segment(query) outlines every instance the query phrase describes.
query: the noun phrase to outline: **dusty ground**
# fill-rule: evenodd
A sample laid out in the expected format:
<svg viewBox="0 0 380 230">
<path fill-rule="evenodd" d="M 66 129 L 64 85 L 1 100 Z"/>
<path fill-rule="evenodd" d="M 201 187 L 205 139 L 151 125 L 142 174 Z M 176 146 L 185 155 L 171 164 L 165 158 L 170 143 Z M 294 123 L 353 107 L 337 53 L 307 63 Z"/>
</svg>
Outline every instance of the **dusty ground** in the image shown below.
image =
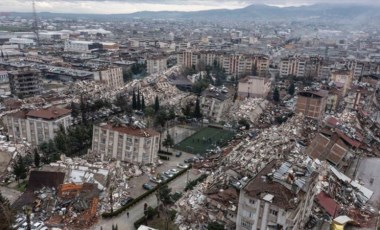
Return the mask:
<svg viewBox="0 0 380 230">
<path fill-rule="evenodd" d="M 11 157 L 8 153 L 4 152 L 0 152 L 0 178 L 1 176 L 7 168 L 9 163 L 11 159 Z"/>
</svg>

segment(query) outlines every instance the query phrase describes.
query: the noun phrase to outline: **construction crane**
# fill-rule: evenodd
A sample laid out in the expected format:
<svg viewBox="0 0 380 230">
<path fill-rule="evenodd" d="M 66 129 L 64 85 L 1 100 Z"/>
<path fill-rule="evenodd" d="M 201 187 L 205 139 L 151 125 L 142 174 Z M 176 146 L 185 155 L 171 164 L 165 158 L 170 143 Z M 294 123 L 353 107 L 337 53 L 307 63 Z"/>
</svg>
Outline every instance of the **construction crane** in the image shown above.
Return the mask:
<svg viewBox="0 0 380 230">
<path fill-rule="evenodd" d="M 33 25 L 33 29 L 36 36 L 36 42 L 38 48 L 40 45 L 39 31 L 38 24 L 38 20 L 36 10 L 35 4 L 35 0 L 32 0 L 33 12 L 34 21 Z"/>
</svg>

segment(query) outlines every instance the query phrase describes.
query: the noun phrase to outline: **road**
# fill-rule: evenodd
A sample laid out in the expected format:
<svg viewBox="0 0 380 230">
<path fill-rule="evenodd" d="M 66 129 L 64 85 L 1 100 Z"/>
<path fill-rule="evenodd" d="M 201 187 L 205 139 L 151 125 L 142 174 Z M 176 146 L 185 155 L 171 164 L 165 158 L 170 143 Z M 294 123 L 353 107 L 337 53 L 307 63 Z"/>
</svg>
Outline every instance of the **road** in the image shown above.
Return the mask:
<svg viewBox="0 0 380 230">
<path fill-rule="evenodd" d="M 104 230 L 111 230 L 113 224 L 118 224 L 118 229 L 125 230 L 131 230 L 135 229 L 133 223 L 143 216 L 143 210 L 145 202 L 152 207 L 157 207 L 157 202 L 155 194 L 153 193 L 145 199 L 132 207 L 118 216 L 110 219 L 100 219 L 98 224 L 94 225 L 92 229 L 95 230 L 100 230 L 101 228 Z M 182 192 L 185 187 L 187 180 L 187 176 L 189 176 L 189 180 L 192 180 L 198 177 L 201 174 L 197 170 L 191 169 L 189 173 L 185 173 L 169 183 L 169 187 L 171 187 L 173 192 L 177 191 Z M 129 217 L 127 217 L 127 212 L 129 212 Z"/>
</svg>

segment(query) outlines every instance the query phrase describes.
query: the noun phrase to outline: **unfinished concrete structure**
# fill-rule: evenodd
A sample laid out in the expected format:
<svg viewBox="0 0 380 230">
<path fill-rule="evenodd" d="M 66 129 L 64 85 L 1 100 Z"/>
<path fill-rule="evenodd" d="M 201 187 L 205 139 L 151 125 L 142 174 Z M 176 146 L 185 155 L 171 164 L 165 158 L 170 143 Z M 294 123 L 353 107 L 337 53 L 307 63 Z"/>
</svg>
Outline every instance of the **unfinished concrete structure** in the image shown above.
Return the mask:
<svg viewBox="0 0 380 230">
<path fill-rule="evenodd" d="M 328 92 L 323 90 L 319 90 L 321 91 L 303 91 L 298 94 L 298 97 L 296 107 L 296 113 L 301 113 L 306 117 L 317 120 L 321 119 L 324 113 L 326 106 Z"/>
<path fill-rule="evenodd" d="M 13 94 L 20 98 L 24 98 L 33 96 L 38 95 L 41 93 L 41 88 L 42 90 L 41 84 L 42 82 L 40 78 L 40 72 L 35 70 L 27 69 L 28 70 L 16 71 L 12 71 L 8 73 L 10 86 L 12 95 Z"/>
</svg>

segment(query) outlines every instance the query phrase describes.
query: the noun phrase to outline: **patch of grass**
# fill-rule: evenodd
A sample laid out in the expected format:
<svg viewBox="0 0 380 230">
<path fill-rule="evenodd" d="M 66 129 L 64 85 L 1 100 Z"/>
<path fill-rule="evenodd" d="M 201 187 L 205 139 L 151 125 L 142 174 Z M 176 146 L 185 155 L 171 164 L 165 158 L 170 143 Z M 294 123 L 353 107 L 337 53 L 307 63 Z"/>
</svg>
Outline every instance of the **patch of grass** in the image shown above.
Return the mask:
<svg viewBox="0 0 380 230">
<path fill-rule="evenodd" d="M 26 190 L 27 182 L 28 181 L 24 181 L 18 184 L 17 185 L 15 189 L 21 192 L 24 192 Z"/>
<path fill-rule="evenodd" d="M 174 148 L 187 152 L 195 154 L 201 154 L 205 153 L 209 149 L 213 149 L 217 146 L 221 147 L 227 143 L 234 135 L 234 133 L 230 131 L 216 128 L 207 127 L 202 129 L 190 136 L 185 139 L 181 142 L 174 146 Z"/>
</svg>

